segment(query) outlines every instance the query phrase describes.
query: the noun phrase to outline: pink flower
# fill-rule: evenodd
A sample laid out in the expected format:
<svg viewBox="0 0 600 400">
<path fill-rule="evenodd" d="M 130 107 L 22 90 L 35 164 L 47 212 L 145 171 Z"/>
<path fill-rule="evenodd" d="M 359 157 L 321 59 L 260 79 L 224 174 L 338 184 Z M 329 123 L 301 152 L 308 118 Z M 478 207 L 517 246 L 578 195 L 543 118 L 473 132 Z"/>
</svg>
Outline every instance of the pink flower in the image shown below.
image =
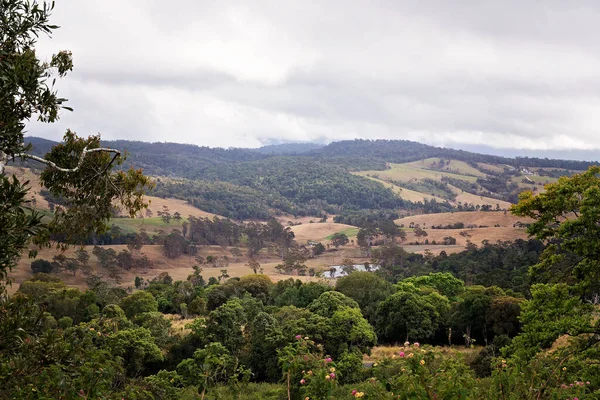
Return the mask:
<svg viewBox="0 0 600 400">
<path fill-rule="evenodd" d="M 404 357 L 405 355 L 405 354 L 402 350 L 399 354 L 400 357 Z"/>
<path fill-rule="evenodd" d="M 306 379 L 301 379 L 300 382 L 301 385 L 304 385 L 306 381 L 304 380 Z"/>
<path fill-rule="evenodd" d="M 331 372 L 333 373 L 329 373 L 331 374 L 329 375 L 332 379 L 335 378 L 336 374 L 335 376 L 335 373 Z"/>
<path fill-rule="evenodd" d="M 298 340 L 299 340 L 303 337 L 301 335 L 297 335 L 294 337 Z"/>
<path fill-rule="evenodd" d="M 358 390 L 352 390 L 351 395 L 354 396 L 356 395 L 357 391 Z"/>
<path fill-rule="evenodd" d="M 590 382 L 588 381 L 586 381 L 586 385 L 590 385 Z"/>
<path fill-rule="evenodd" d="M 328 363 L 332 362 L 332 359 L 333 358 L 329 357 L 324 360 L 327 364 Z"/>
<path fill-rule="evenodd" d="M 420 345 L 418 342 L 415 342 L 413 345 L 418 348 Z"/>
<path fill-rule="evenodd" d="M 574 397 L 573 400 L 579 400 L 578 397 Z"/>
</svg>

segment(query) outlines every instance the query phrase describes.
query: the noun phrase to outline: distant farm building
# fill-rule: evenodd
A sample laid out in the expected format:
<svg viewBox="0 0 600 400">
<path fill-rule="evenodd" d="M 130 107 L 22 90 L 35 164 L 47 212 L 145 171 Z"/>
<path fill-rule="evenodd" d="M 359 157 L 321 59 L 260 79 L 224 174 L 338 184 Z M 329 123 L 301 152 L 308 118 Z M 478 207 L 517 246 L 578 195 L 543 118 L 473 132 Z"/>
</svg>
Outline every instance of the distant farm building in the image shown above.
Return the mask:
<svg viewBox="0 0 600 400">
<path fill-rule="evenodd" d="M 335 279 L 349 275 L 344 271 L 343 267 L 338 265 L 339 266 L 331 266 L 328 270 L 323 272 L 323 277 Z M 363 264 L 354 264 L 354 268 L 352 272 L 372 272 L 377 270 L 381 267 L 378 265 L 370 264 L 368 268 Z"/>
</svg>

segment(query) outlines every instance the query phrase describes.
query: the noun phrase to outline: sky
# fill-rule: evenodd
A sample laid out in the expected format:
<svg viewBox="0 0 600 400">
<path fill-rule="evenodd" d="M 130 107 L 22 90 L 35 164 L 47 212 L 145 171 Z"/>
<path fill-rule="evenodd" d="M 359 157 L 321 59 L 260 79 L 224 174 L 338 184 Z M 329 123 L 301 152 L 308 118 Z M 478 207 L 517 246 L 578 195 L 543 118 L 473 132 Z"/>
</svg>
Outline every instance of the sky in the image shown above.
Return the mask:
<svg viewBox="0 0 600 400">
<path fill-rule="evenodd" d="M 283 1 L 105 0 L 101 1 L 57 0 L 51 22 L 61 26 L 50 39 L 42 38 L 38 44 L 38 55 L 47 58 L 58 50 L 72 50 L 75 70 L 56 84 L 60 95 L 68 98 L 74 113 L 64 111 L 58 124 L 30 123 L 27 134 L 58 140 L 67 127 L 82 135 L 101 133 L 103 138 L 185 143 L 224 147 L 252 147 L 281 142 L 327 142 L 349 139 L 407 139 L 444 147 L 565 151 L 600 150 L 600 1 L 527 0 L 353 1 Z"/>
</svg>

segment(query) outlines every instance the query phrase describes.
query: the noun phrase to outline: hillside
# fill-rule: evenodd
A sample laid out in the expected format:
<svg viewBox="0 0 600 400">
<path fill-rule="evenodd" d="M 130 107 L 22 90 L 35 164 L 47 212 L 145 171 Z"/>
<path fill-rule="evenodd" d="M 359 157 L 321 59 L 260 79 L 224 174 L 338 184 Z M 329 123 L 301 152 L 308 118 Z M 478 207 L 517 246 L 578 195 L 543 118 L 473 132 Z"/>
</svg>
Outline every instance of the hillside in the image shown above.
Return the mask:
<svg viewBox="0 0 600 400">
<path fill-rule="evenodd" d="M 522 217 L 516 217 L 508 212 L 500 211 L 481 212 L 462 212 L 442 213 L 426 215 L 417 215 L 401 218 L 394 221 L 399 225 L 409 226 L 412 224 L 428 227 L 440 224 L 453 224 L 461 221 L 465 226 L 470 225 L 493 227 L 497 225 L 501 227 L 512 227 L 516 222 L 529 223 L 532 221 Z"/>
<path fill-rule="evenodd" d="M 106 141 L 104 145 L 125 150 L 131 153 L 123 167 L 142 168 L 146 174 L 159 177 L 154 196 L 184 200 L 205 211 L 235 219 L 262 219 L 283 214 L 298 216 L 319 216 L 355 210 L 401 210 L 405 213 L 433 212 L 476 209 L 483 206 L 505 209 L 516 200 L 519 192 L 525 189 L 543 191 L 543 183 L 555 181 L 557 177 L 588 168 L 589 162 L 527 158 L 508 158 L 430 146 L 410 141 L 357 140 L 332 143 L 326 146 L 306 144 L 285 144 L 265 147 L 261 149 L 223 149 L 171 143 L 155 143 L 120 141 Z M 29 138 L 37 154 L 43 154 L 52 145 L 52 141 L 36 138 Z"/>
</svg>

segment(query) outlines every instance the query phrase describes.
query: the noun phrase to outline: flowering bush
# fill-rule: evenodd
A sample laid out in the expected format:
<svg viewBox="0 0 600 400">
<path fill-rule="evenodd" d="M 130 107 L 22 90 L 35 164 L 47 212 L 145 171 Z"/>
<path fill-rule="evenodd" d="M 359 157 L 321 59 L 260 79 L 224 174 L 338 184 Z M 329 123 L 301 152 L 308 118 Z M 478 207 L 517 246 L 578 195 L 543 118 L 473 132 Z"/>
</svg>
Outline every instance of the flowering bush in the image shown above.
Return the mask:
<svg viewBox="0 0 600 400">
<path fill-rule="evenodd" d="M 381 398 L 381 390 L 385 387 L 396 399 L 413 399 L 417 398 L 434 399 L 467 399 L 474 390 L 476 383 L 473 373 L 463 361 L 461 354 L 455 354 L 449 357 L 442 354 L 438 349 L 427 346 L 422 346 L 418 343 L 411 344 L 406 343 L 394 357 L 385 359 L 373 365 L 373 375 L 371 387 L 365 391 L 364 398 L 372 399 Z"/>
<path fill-rule="evenodd" d="M 302 337 L 298 335 L 295 342 L 278 351 L 280 365 L 281 365 L 288 392 L 288 397 L 315 400 L 325 400 L 330 398 L 333 389 L 338 383 L 338 373 L 336 366 L 331 357 L 327 356 L 323 356 L 322 347 L 317 345 L 307 337 Z"/>
<path fill-rule="evenodd" d="M 598 394 L 593 395 L 593 385 L 590 381 L 577 379 L 578 375 L 583 373 L 585 368 L 556 355 L 542 354 L 535 358 L 525 367 L 511 359 L 498 359 L 492 374 L 492 391 L 489 393 L 490 397 L 504 400 L 523 399 L 558 398 L 572 400 L 587 399 L 591 398 L 596 399 Z"/>
</svg>

